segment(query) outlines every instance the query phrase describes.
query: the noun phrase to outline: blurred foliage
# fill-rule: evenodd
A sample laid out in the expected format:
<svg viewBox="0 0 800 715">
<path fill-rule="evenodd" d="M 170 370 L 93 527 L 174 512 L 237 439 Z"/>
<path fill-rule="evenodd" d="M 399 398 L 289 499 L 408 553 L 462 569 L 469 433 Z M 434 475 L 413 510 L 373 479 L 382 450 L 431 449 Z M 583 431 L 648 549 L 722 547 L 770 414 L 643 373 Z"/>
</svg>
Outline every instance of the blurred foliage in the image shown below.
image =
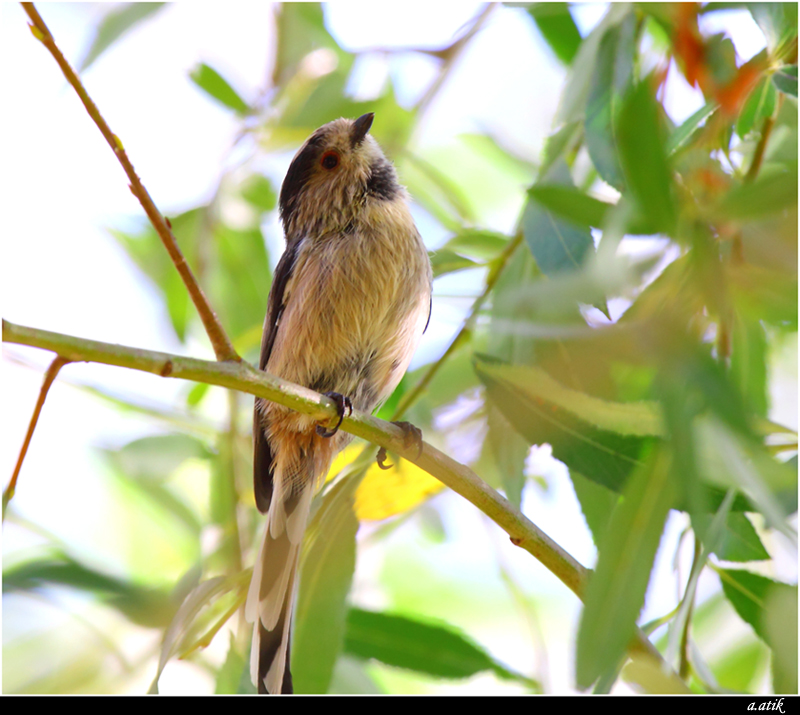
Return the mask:
<svg viewBox="0 0 800 715">
<path fill-rule="evenodd" d="M 292 151 L 318 126 L 337 117 L 375 111 L 374 134 L 394 160 L 410 194 L 449 237 L 431 256 L 437 279 L 465 269 L 482 269 L 490 295 L 404 415 L 441 446 L 460 429 L 479 435 L 474 463 L 479 474 L 519 505 L 528 476 L 524 461 L 532 445 L 550 443 L 554 457 L 565 464 L 599 552 L 577 635 L 577 688 L 609 689 L 620 674 L 655 692 L 682 688 L 637 658 L 622 669 L 670 509 L 688 513 L 696 562 L 676 610 L 654 625 L 669 630 L 657 643 L 694 692 L 763 691 L 768 667 L 774 692 L 797 692 L 797 587 L 754 572 L 770 573 L 771 532 L 778 531 L 796 546 L 797 435 L 770 420 L 770 359 L 797 330 L 797 5 L 771 3 L 746 5 L 765 37 L 767 49 L 743 63 L 728 37 L 702 33 L 697 18 L 718 8 L 690 3 L 612 4 L 594 29 L 582 38 L 567 3 L 535 3 L 520 11 L 569 70 L 552 131 L 537 165 L 479 133 L 459 138 L 457 155 L 416 146 L 412 138 L 432 99 L 427 93 L 413 106 L 400 106 L 390 79 L 370 101 L 352 99 L 346 90 L 359 54 L 342 49 L 327 29 L 321 6 L 309 3 L 276 7 L 277 32 L 271 90 L 249 104 L 214 67 L 200 63 L 190 76 L 199 89 L 239 117 L 252 155 L 225 173 L 212 200 L 170 218 L 179 243 L 239 351 L 255 361 L 275 256 L 264 248 L 279 186 L 258 168 L 257 154 Z M 141 627 L 163 629 L 159 672 L 173 655 L 195 659 L 213 672 L 218 693 L 253 692 L 247 675 L 249 628 L 233 616 L 244 600 L 258 524 L 250 488 L 249 402 L 231 396 L 221 430 L 193 429 L 189 420 L 167 420 L 168 431 L 107 452 L 109 467 L 160 524 L 165 540 L 199 540 L 213 525 L 215 537 L 200 547 L 185 547 L 127 581 L 59 550 L 5 568 L 4 594 L 58 587 L 86 593 Z M 338 667 L 356 669 L 361 687 L 377 691 L 376 663 L 441 679 L 464 679 L 484 670 L 537 692 L 539 674 L 524 676 L 457 629 L 416 614 L 367 611 L 349 606 L 359 522 L 403 518 L 440 489 L 439 483 L 403 461 L 384 476 L 354 446 L 340 455 L 319 505 L 305 544 L 293 655 L 295 682 L 299 692 L 324 692 L 344 686 Z M 202 329 L 181 283 L 152 228 L 112 234 L 158 291 L 177 337 L 186 343 Z M 493 189 L 508 176 L 528 184 L 515 238 L 482 223 Z M 132 5 L 108 12 L 84 61 L 86 67 L 124 31 L 159 7 Z M 676 72 L 702 93 L 706 104 L 677 127 L 664 109 L 664 84 Z M 751 635 L 712 657 L 706 653 L 720 633 L 719 613 L 732 607 Z M 482 14 L 447 48 L 420 51 L 439 65 L 432 92 L 484 19 Z M 717 573 L 722 594 L 694 607 L 695 586 L 701 573 Z M 431 368 L 411 372 L 379 415 L 387 418 Z M 206 660 L 202 649 L 230 621 L 223 665 Z M 198 416 L 214 391 L 198 385 L 186 391 L 185 412 Z M 206 503 L 179 488 L 188 471 L 208 479 Z M 57 669 L 44 684 L 34 678 L 20 690 L 70 689 L 68 676 Z M 472 405 L 455 425 L 435 421 L 460 399 Z M 645 259 L 629 249 L 649 242 L 658 249 Z M 481 187 L 465 176 L 480 164 Z"/>
</svg>

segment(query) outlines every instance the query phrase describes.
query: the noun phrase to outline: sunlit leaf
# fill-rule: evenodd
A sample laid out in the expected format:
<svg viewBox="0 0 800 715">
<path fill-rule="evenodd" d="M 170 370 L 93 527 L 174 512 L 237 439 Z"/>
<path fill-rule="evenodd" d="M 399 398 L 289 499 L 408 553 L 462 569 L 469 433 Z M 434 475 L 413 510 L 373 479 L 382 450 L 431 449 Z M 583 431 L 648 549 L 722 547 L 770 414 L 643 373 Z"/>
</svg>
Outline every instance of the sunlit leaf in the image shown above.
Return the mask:
<svg viewBox="0 0 800 715">
<path fill-rule="evenodd" d="M 648 217 L 657 230 L 667 233 L 672 231 L 675 220 L 675 207 L 672 192 L 672 175 L 666 159 L 665 143 L 656 101 L 649 81 L 644 80 L 629 93 L 622 106 L 616 127 L 620 160 L 628 189 L 635 200 L 641 214 Z"/>
<path fill-rule="evenodd" d="M 301 560 L 300 585 L 295 612 L 295 630 L 292 643 L 292 671 L 295 690 L 299 693 L 327 693 L 334 666 L 343 645 L 347 610 L 346 601 L 355 568 L 356 533 L 358 529 L 358 522 L 354 513 L 354 495 L 359 479 L 352 477 L 343 481 L 327 494 L 310 524 L 305 535 Z"/>
<path fill-rule="evenodd" d="M 636 18 L 631 14 L 626 16 L 619 24 L 609 28 L 601 40 L 593 72 L 586 111 L 585 125 L 586 145 L 593 163 L 599 174 L 606 182 L 620 190 L 624 190 L 624 179 L 618 156 L 618 139 L 615 133 L 617 119 L 625 93 L 632 80 L 635 46 Z"/>
<path fill-rule="evenodd" d="M 79 72 L 83 72 L 92 64 L 117 40 L 141 22 L 161 9 L 166 3 L 133 2 L 121 4 L 110 9 L 105 15 L 97 28 L 93 41 L 79 67 Z"/>
<path fill-rule="evenodd" d="M 777 213 L 797 205 L 798 187 L 797 162 L 792 165 L 787 165 L 784 170 L 763 171 L 754 182 L 743 184 L 729 191 L 718 206 L 719 214 L 731 220 L 751 220 Z"/>
<path fill-rule="evenodd" d="M 773 692 L 797 694 L 798 690 L 798 587 L 779 583 L 769 588 L 764 601 L 764 608 L 762 625 L 766 640 L 770 646 L 773 654 L 772 660 Z"/>
<path fill-rule="evenodd" d="M 609 211 L 614 205 L 592 197 L 571 186 L 553 184 L 538 183 L 529 189 L 529 194 L 541 205 L 556 215 L 578 226 L 599 228 L 603 226 Z"/>
<path fill-rule="evenodd" d="M 769 559 L 770 557 L 754 528 L 744 513 L 728 513 L 718 546 L 711 550 L 723 561 L 741 562 L 754 561 Z M 702 536 L 710 525 L 712 516 L 708 514 L 692 514 L 692 523 L 697 533 Z"/>
<path fill-rule="evenodd" d="M 470 268 L 474 268 L 480 265 L 473 260 L 446 248 L 441 248 L 431 253 L 430 258 L 434 277 Z"/>
<path fill-rule="evenodd" d="M 555 457 L 588 478 L 616 491 L 621 489 L 632 469 L 640 464 L 639 458 L 645 446 L 653 441 L 662 429 L 658 415 L 648 405 L 612 403 L 565 388 L 539 369 L 490 363 L 479 359 L 474 363 L 479 377 L 486 386 L 488 396 L 520 434 L 532 444 L 550 443 Z"/>
<path fill-rule="evenodd" d="M 396 457 L 389 460 L 393 467 L 384 471 L 375 463 L 368 469 L 356 492 L 354 507 L 358 521 L 381 520 L 408 511 L 442 490 L 444 486 L 440 481 L 410 462 Z M 359 454 L 362 448 L 356 448 Z M 331 471 L 337 467 L 335 463 Z"/>
<path fill-rule="evenodd" d="M 736 123 L 736 131 L 739 136 L 744 137 L 755 127 L 759 127 L 765 118 L 773 114 L 776 102 L 776 94 L 775 87 L 768 77 L 764 77 L 758 83 L 747 99 Z"/>
<path fill-rule="evenodd" d="M 750 2 L 747 6 L 756 22 L 763 32 L 767 42 L 768 49 L 773 54 L 781 48 L 786 46 L 790 40 L 798 35 L 798 17 L 797 4 L 780 2 L 768 3 L 762 3 Z"/>
<path fill-rule="evenodd" d="M 218 102 L 239 114 L 245 114 L 251 111 L 250 107 L 233 88 L 229 82 L 215 69 L 204 63 L 200 63 L 189 74 L 190 79 L 201 89 Z"/>
<path fill-rule="evenodd" d="M 666 145 L 667 154 L 671 155 L 681 149 L 688 144 L 700 129 L 704 121 L 714 114 L 719 106 L 714 102 L 708 102 L 693 114 L 671 133 Z"/>
<path fill-rule="evenodd" d="M 533 18 L 541 34 L 560 61 L 567 65 L 571 64 L 577 53 L 581 43 L 581 36 L 570 13 L 568 4 L 559 2 L 539 2 L 529 6 L 528 11 Z"/>
</svg>

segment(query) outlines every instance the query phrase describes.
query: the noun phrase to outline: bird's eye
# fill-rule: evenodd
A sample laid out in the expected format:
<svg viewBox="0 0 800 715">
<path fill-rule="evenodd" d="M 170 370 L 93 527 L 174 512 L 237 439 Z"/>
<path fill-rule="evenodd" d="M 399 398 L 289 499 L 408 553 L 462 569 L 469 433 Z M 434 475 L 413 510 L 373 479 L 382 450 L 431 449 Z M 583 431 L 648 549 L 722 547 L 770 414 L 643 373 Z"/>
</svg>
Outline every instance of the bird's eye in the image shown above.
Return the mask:
<svg viewBox="0 0 800 715">
<path fill-rule="evenodd" d="M 322 167 L 329 171 L 334 169 L 338 166 L 340 159 L 339 154 L 335 151 L 328 151 L 323 154 L 320 162 Z"/>
</svg>

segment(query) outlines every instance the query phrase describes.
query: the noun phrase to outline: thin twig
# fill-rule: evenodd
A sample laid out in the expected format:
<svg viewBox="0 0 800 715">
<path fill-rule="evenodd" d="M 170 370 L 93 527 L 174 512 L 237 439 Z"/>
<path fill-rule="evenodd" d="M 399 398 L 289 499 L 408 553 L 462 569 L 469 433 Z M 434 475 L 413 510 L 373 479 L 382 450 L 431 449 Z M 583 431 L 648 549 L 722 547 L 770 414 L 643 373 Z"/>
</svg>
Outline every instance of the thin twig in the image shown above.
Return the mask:
<svg viewBox="0 0 800 715">
<path fill-rule="evenodd" d="M 86 91 L 77 75 L 63 56 L 47 26 L 32 3 L 21 3 L 33 23 L 30 27 L 33 34 L 50 52 L 60 67 L 69 84 L 73 87 L 90 115 L 109 145 L 128 176 L 131 191 L 139 201 L 175 265 L 197 309 L 218 360 L 241 360 L 187 263 L 167 222 L 153 202 L 134 169 L 119 138 L 112 131 Z"/>
<path fill-rule="evenodd" d="M 119 366 L 160 375 L 213 384 L 262 397 L 308 415 L 319 422 L 331 420 L 337 412 L 336 404 L 329 398 L 255 368 L 246 362 L 214 362 L 99 342 L 17 325 L 3 320 L 3 341 L 54 351 L 68 361 L 86 361 Z M 406 434 L 400 427 L 362 412 L 355 411 L 342 422 L 341 429 L 390 450 L 420 467 L 480 509 L 509 535 L 512 543 L 529 552 L 580 598 L 584 597 L 589 572 L 499 493 L 484 482 L 471 470 L 427 443 L 420 454 L 416 445 L 406 447 Z M 645 653 L 657 660 L 663 669 L 668 669 L 660 655 L 644 634 L 638 631 L 628 650 Z"/>
<path fill-rule="evenodd" d="M 71 361 L 59 355 L 51 363 L 46 372 L 36 405 L 32 414 L 26 435 L 20 451 L 16 465 L 10 481 L 3 493 L 2 508 L 2 520 L 5 520 L 7 505 L 14 496 L 19 474 L 42 409 L 51 385 L 62 367 Z"/>
<path fill-rule="evenodd" d="M 399 420 L 424 391 L 442 366 L 464 341 L 473 328 L 481 309 L 513 254 L 522 241 L 523 235 L 520 230 L 509 242 L 506 247 L 496 260 L 486 279 L 486 284 L 483 291 L 474 302 L 461 328 L 441 357 L 434 363 L 430 367 L 422 378 L 408 393 L 404 394 L 392 418 L 394 420 Z"/>
</svg>

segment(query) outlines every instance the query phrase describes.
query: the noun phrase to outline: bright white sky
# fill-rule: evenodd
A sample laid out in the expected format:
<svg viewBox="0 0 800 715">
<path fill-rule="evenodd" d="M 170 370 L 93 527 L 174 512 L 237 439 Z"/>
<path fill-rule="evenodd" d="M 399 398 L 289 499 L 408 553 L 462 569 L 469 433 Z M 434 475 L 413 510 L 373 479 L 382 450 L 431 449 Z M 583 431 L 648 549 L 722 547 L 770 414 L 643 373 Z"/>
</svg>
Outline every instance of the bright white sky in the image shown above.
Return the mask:
<svg viewBox="0 0 800 715">
<path fill-rule="evenodd" d="M 12 322 L 110 342 L 203 356 L 203 345 L 177 345 L 153 292 L 105 229 L 134 226 L 142 212 L 127 188 L 124 174 L 50 56 L 31 36 L 21 7 L 0 2 L 0 94 L 4 101 L 0 147 L 3 253 L 0 265 L 0 310 Z M 175 3 L 125 37 L 84 75 L 84 84 L 121 140 L 155 202 L 166 213 L 176 213 L 205 201 L 213 190 L 239 124 L 232 116 L 205 97 L 186 77 L 200 60 L 209 63 L 229 78 L 245 98 L 253 98 L 264 82 L 273 34 L 269 4 L 256 2 Z M 460 132 L 490 129 L 534 159 L 551 125 L 564 75 L 521 10 L 501 7 L 471 45 L 423 125 L 419 141 L 427 146 L 443 145 Z M 124 443 L 151 430 L 142 420 L 118 414 L 61 382 L 52 389 L 24 467 L 14 509 L 73 543 L 84 544 L 110 570 L 115 546 L 102 541 L 105 493 L 94 449 Z M 327 7 L 329 27 L 345 47 L 353 49 L 380 46 L 444 46 L 481 7 L 479 3 L 405 3 L 341 2 Z M 4 483 L 10 475 L 41 383 L 41 372 L 18 365 L 17 357 L 44 367 L 50 355 L 4 346 L 1 475 Z M 525 506 L 536 522 L 586 565 L 594 560 L 594 552 L 567 481 L 557 477 L 550 495 L 530 494 Z M 136 396 L 137 401 L 168 405 L 186 388 L 178 382 L 96 365 L 70 365 L 61 373 L 66 380 L 101 386 L 109 392 Z M 107 7 L 100 4 L 38 6 L 65 55 L 76 65 L 91 40 L 92 29 Z M 731 34 L 743 60 L 763 48 L 763 36 L 745 11 L 714 14 L 707 22 Z M 426 86 L 431 68 L 425 59 L 413 56 L 388 62 L 401 101 L 412 101 Z M 502 539 L 487 545 L 484 525 L 476 518 L 472 523 L 448 523 L 463 558 L 492 560 Z M 444 306 L 420 351 L 420 359 L 436 357 L 460 322 L 459 310 Z M 668 108 L 676 122 L 690 115 L 703 101 L 697 93 L 676 78 L 668 92 Z M 365 92 L 385 75 L 383 60 L 363 64 L 353 91 Z M 541 569 L 524 583 L 564 599 L 564 588 Z M 604 4 L 580 7 L 576 18 L 584 35 L 603 16 Z M 660 616 L 675 590 L 665 582 L 651 593 L 648 610 Z M 7 525 L 3 530 L 5 555 L 31 542 L 23 532 Z M 508 565 L 530 574 L 530 557 L 515 561 L 513 555 Z"/>
</svg>

